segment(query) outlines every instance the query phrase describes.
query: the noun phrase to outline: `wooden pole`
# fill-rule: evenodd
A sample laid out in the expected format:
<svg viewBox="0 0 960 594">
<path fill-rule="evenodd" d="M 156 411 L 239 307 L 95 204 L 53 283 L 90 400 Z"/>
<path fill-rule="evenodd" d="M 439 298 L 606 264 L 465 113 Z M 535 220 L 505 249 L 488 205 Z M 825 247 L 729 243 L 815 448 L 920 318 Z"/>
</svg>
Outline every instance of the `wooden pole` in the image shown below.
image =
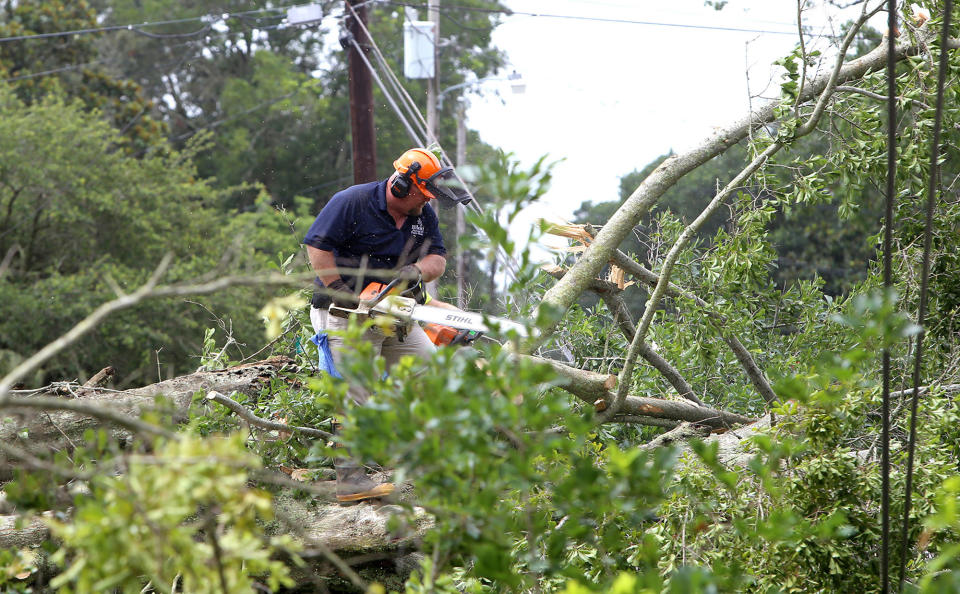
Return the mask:
<svg viewBox="0 0 960 594">
<path fill-rule="evenodd" d="M 353 167 L 355 184 L 366 183 L 377 179 L 376 168 L 376 144 L 375 139 L 373 94 L 371 74 L 355 46 L 351 44 L 347 49 L 348 53 L 349 89 Z M 365 32 L 358 21 L 351 16 L 346 19 L 346 27 L 363 51 L 368 52 Z M 359 0 L 346 0 L 352 7 L 360 21 L 366 26 L 367 12 L 366 3 Z"/>
</svg>

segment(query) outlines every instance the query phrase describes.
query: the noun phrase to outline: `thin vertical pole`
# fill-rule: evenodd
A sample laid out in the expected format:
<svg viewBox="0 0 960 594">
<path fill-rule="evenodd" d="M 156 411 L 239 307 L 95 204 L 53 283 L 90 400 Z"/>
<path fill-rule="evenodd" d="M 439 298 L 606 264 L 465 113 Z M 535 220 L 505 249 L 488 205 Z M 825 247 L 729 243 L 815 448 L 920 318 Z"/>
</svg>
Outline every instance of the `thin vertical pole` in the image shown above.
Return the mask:
<svg viewBox="0 0 960 594">
<path fill-rule="evenodd" d="M 466 271 L 464 250 L 461 244 L 461 240 L 465 232 L 464 207 L 457 205 L 455 209 L 456 215 L 456 230 L 455 234 L 456 250 L 457 306 L 462 309 L 466 309 L 467 305 L 466 301 L 465 280 Z M 456 158 L 456 166 L 461 167 L 465 165 L 466 159 L 466 131 L 464 105 L 459 101 L 457 109 Z"/>
<path fill-rule="evenodd" d="M 438 51 L 440 36 L 440 0 L 428 0 L 428 18 L 433 24 L 433 44 L 434 70 L 433 77 L 427 79 L 428 86 L 427 93 L 427 122 L 428 136 L 427 143 L 437 142 L 437 124 L 438 116 L 437 105 L 439 89 L 439 72 L 440 68 Z"/>
<path fill-rule="evenodd" d="M 888 0 L 887 51 L 886 77 L 887 81 L 887 162 L 885 226 L 883 245 L 883 272 L 884 288 L 888 297 L 892 288 L 892 255 L 893 209 L 896 187 L 897 127 L 895 53 L 897 30 L 897 0 Z M 881 533 L 882 537 L 880 566 L 882 594 L 889 594 L 889 543 L 890 521 L 889 517 L 890 469 L 890 349 L 885 346 L 882 355 L 882 401 L 881 510 Z"/>
<path fill-rule="evenodd" d="M 943 21 L 940 39 L 940 49 L 937 90 L 933 131 L 930 153 L 930 167 L 927 190 L 923 255 L 921 275 L 921 285 L 917 323 L 921 330 L 917 337 L 913 375 L 913 390 L 910 413 L 907 468 L 906 473 L 903 517 L 900 536 L 901 541 L 899 574 L 897 592 L 903 591 L 908 553 L 908 544 L 913 485 L 918 404 L 919 401 L 926 317 L 931 259 L 933 218 L 938 195 L 940 143 L 948 53 L 947 45 L 952 13 L 952 0 L 946 0 L 943 9 Z"/>
</svg>

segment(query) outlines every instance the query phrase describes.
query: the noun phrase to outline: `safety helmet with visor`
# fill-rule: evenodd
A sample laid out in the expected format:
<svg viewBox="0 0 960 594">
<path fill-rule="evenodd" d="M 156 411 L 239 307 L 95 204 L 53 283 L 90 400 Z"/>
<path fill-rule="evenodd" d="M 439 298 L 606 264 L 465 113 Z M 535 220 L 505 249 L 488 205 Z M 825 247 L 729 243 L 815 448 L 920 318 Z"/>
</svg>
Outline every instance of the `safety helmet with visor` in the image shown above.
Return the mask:
<svg viewBox="0 0 960 594">
<path fill-rule="evenodd" d="M 403 153 L 393 164 L 396 171 L 409 179 L 428 197 L 432 199 L 437 199 L 446 206 L 469 203 L 471 199 L 470 194 L 456 176 L 452 168 L 443 166 L 439 159 L 432 152 L 422 148 L 414 148 Z M 415 162 L 419 164 L 419 170 L 415 167 L 411 171 L 411 165 Z"/>
</svg>

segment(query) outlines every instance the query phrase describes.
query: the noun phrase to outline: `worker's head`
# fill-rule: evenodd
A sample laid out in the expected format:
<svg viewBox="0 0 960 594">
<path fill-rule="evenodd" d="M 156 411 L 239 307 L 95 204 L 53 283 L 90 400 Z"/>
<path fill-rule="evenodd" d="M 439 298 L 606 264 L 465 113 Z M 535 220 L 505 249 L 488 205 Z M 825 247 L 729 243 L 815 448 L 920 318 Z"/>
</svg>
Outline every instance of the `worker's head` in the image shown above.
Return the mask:
<svg viewBox="0 0 960 594">
<path fill-rule="evenodd" d="M 465 188 L 460 184 L 451 168 L 444 167 L 436 155 L 424 148 L 415 148 L 405 151 L 393 164 L 397 174 L 392 177 L 390 189 L 397 198 L 405 198 L 414 187 L 428 199 L 438 199 L 448 204 L 467 204 L 471 199 Z"/>
</svg>

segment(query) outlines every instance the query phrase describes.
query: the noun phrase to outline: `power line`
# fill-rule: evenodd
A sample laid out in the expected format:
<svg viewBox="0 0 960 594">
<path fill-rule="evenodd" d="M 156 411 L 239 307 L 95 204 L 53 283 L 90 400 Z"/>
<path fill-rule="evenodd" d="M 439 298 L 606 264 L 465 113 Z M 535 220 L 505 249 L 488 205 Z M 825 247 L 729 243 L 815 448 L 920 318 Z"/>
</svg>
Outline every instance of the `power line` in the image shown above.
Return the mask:
<svg viewBox="0 0 960 594">
<path fill-rule="evenodd" d="M 108 64 L 108 59 L 100 59 L 82 63 L 69 64 L 53 69 L 19 75 L 4 79 L 0 79 L 0 82 L 11 82 L 70 71 L 100 64 Z M 196 54 L 195 50 L 194 52 L 188 52 L 182 57 L 170 62 L 161 65 L 155 66 L 155 70 L 164 70 L 169 66 L 181 61 L 186 58 Z M 191 45 L 193 42 L 188 41 L 184 43 L 166 46 L 168 50 L 174 50 Z M 204 48 L 197 48 L 202 50 Z"/>
<path fill-rule="evenodd" d="M 465 206 L 478 214 L 483 214 L 483 208 L 473 196 L 472 192 L 453 167 L 453 163 L 436 137 L 429 137 L 424 118 L 410 96 L 399 82 L 396 75 L 383 56 L 375 40 L 370 32 L 354 12 L 353 16 L 361 26 L 362 30 L 385 72 L 386 78 L 395 81 L 399 85 L 402 97 L 411 104 L 407 107 L 413 111 L 423 128 L 424 136 L 437 146 L 442 156 L 441 160 L 446 165 L 451 167 L 458 181 L 473 199 Z M 357 51 L 368 68 L 413 141 L 422 145 L 420 138 L 397 105 L 391 94 L 390 90 L 385 86 L 371 63 L 366 58 L 356 40 L 351 36 L 349 41 Z M 513 279 L 517 278 L 519 266 L 514 258 L 499 245 L 495 253 L 508 271 Z M 476 230 L 485 235 L 483 230 L 475 226 Z M 347 4 L 348 8 L 352 9 L 351 5 Z"/>
<path fill-rule="evenodd" d="M 224 21 L 234 18 L 243 18 L 267 12 L 283 12 L 289 9 L 309 4 L 295 4 L 219 15 L 207 15 L 135 24 L 115 25 L 66 31 L 13 36 L 0 38 L 0 43 L 127 30 L 142 35 L 155 38 L 200 36 L 207 32 L 216 21 Z M 441 15 L 463 28 L 470 28 L 458 22 L 447 14 L 451 9 L 509 16 L 517 15 L 543 18 L 621 24 L 733 32 L 764 33 L 782 35 L 796 35 L 796 31 L 781 31 L 768 29 L 711 25 L 702 25 L 664 21 L 643 20 L 520 11 L 508 9 L 496 9 L 447 4 L 440 7 Z M 165 34 L 150 33 L 141 28 L 191 22 L 206 21 L 206 26 L 196 31 L 187 33 Z M 421 4 L 391 0 L 368 0 L 367 3 L 419 8 L 426 8 Z M 283 27 L 283 23 L 274 25 L 267 25 L 262 29 L 275 29 Z M 312 22 L 296 23 L 296 26 L 312 24 Z M 348 15 L 343 14 L 332 17 L 340 19 Z"/>
<path fill-rule="evenodd" d="M 59 68 L 38 72 L 15 76 L 10 78 L 2 79 L 2 82 L 13 82 L 62 72 L 79 69 L 101 63 L 104 61 L 102 60 L 97 60 L 89 62 L 67 65 Z"/>
<path fill-rule="evenodd" d="M 175 137 L 173 140 L 180 141 L 192 136 L 203 130 L 216 127 L 224 123 L 238 119 L 264 108 L 271 106 L 295 95 L 299 90 L 294 91 L 281 96 L 270 99 L 261 103 L 236 114 L 211 122 L 205 125 Z"/>
<path fill-rule="evenodd" d="M 94 28 L 90 28 L 67 31 L 32 34 L 6 37 L 0 39 L 0 43 L 29 40 L 71 36 L 123 30 L 127 30 L 139 33 L 147 34 L 137 28 L 141 27 L 154 26 L 173 24 L 180 24 L 200 20 L 208 17 L 193 17 L 191 18 L 179 19 L 144 23 L 135 25 L 131 24 L 125 25 L 117 25 Z"/>
<path fill-rule="evenodd" d="M 784 35 L 796 35 L 796 31 L 779 31 L 767 29 L 701 25 L 663 21 L 655 21 L 572 15 L 519 11 L 507 9 L 490 9 L 457 5 L 444 4 L 441 8 L 441 12 L 450 9 L 460 9 L 460 10 L 512 16 L 517 15 L 534 17 L 609 23 L 667 27 L 706 30 L 726 31 L 731 32 L 766 33 Z M 391 0 L 380 0 L 384 4 L 425 9 L 425 5 Z"/>
<path fill-rule="evenodd" d="M 154 38 L 198 36 L 206 32 L 218 21 L 226 21 L 233 18 L 243 19 L 250 16 L 267 12 L 282 12 L 305 4 L 282 6 L 215 15 L 210 14 L 194 17 L 146 22 L 136 24 L 114 25 L 65 31 L 22 35 L 0 38 L 0 43 L 70 36 L 126 30 Z M 206 22 L 205 27 L 191 33 L 157 34 L 141 30 L 142 27 L 149 27 L 174 24 L 180 24 L 197 21 Z"/>
</svg>

